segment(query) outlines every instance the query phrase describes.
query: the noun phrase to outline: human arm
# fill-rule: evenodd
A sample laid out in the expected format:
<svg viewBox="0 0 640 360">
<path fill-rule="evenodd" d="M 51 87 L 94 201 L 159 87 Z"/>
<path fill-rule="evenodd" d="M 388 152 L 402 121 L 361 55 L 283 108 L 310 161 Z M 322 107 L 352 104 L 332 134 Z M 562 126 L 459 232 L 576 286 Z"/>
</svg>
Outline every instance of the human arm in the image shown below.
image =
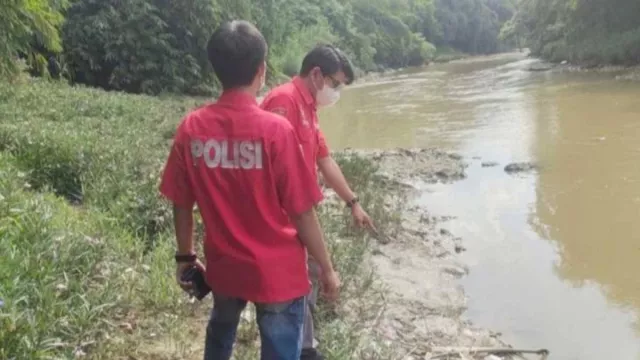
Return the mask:
<svg viewBox="0 0 640 360">
<path fill-rule="evenodd" d="M 319 148 L 317 156 L 317 165 L 319 170 L 328 186 L 333 189 L 336 193 L 345 203 L 350 204 L 353 220 L 361 227 L 365 227 L 375 229 L 373 222 L 369 216 L 357 201 L 357 197 L 350 187 L 342 171 L 339 166 L 330 154 L 324 136 L 320 130 L 318 130 L 318 140 Z"/>
<path fill-rule="evenodd" d="M 293 220 L 301 240 L 307 249 L 309 253 L 318 263 L 321 269 L 321 277 L 323 284 L 323 290 L 325 295 L 328 299 L 333 300 L 337 298 L 340 286 L 340 281 L 338 276 L 333 267 L 328 250 L 327 250 L 324 238 L 317 215 L 313 208 L 298 215 L 293 216 Z"/>
<path fill-rule="evenodd" d="M 192 286 L 190 282 L 183 282 L 181 278 L 184 271 L 194 265 L 204 272 L 205 267 L 197 258 L 193 242 L 193 209 L 195 198 L 188 177 L 185 158 L 188 154 L 185 145 L 186 137 L 183 132 L 181 125 L 178 129 L 167 160 L 162 176 L 160 187 L 160 191 L 163 196 L 170 200 L 173 205 L 173 214 L 177 248 L 176 255 L 188 259 L 182 259 L 177 262 L 176 275 L 176 280 L 182 289 L 186 291 L 190 290 Z"/>
<path fill-rule="evenodd" d="M 173 210 L 175 231 L 177 250 L 176 255 L 180 256 L 191 257 L 192 259 L 178 261 L 176 269 L 176 280 L 180 287 L 187 292 L 193 288 L 191 282 L 186 282 L 182 280 L 183 273 L 194 265 L 202 271 L 206 271 L 205 266 L 197 259 L 197 255 L 193 243 L 193 212 L 192 208 L 187 208 L 174 205 Z"/>
<path fill-rule="evenodd" d="M 327 185 L 334 190 L 339 197 L 344 201 L 347 202 L 355 198 L 356 196 L 349 186 L 347 181 L 339 166 L 331 156 L 327 156 L 317 160 L 318 169 L 319 169 Z"/>
<path fill-rule="evenodd" d="M 173 210 L 174 221 L 177 250 L 177 254 L 187 255 L 196 253 L 195 252 L 193 241 L 193 210 L 188 208 L 174 205 Z"/>
<path fill-rule="evenodd" d="M 280 137 L 274 144 L 274 156 L 272 161 L 278 192 L 282 206 L 291 218 L 298 232 L 298 236 L 307 249 L 310 255 L 317 261 L 321 268 L 324 287 L 327 297 L 336 298 L 339 286 L 339 280 L 334 269 L 325 243 L 323 233 L 314 207 L 322 200 L 322 194 L 313 176 L 304 159 L 303 154 L 292 127 L 288 123 Z"/>
</svg>

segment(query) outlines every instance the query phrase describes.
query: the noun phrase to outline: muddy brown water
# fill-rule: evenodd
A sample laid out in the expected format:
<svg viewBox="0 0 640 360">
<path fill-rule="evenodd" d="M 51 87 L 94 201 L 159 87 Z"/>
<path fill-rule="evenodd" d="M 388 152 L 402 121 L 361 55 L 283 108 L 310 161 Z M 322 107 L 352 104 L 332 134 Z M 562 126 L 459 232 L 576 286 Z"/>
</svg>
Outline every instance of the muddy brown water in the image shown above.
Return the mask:
<svg viewBox="0 0 640 360">
<path fill-rule="evenodd" d="M 532 72 L 525 70 L 537 61 L 518 54 L 507 54 L 404 71 L 353 87 L 345 92 L 337 106 L 320 111 L 321 125 L 333 149 L 353 148 L 436 147 L 463 155 L 468 159 L 467 179 L 448 185 L 423 185 L 425 192 L 420 201 L 436 214 L 456 216 L 445 226 L 456 235 L 463 237 L 467 250 L 462 257 L 470 267 L 470 274 L 462 280 L 469 298 L 467 315 L 475 324 L 503 333 L 503 338 L 514 346 L 551 349 L 550 359 L 571 360 L 640 360 L 640 83 L 617 78 L 622 72 L 596 73 L 556 71 Z M 532 161 L 540 165 L 539 171 L 516 176 L 506 174 L 503 169 L 509 162 Z M 481 167 L 483 161 L 500 163 L 495 167 Z"/>
</svg>

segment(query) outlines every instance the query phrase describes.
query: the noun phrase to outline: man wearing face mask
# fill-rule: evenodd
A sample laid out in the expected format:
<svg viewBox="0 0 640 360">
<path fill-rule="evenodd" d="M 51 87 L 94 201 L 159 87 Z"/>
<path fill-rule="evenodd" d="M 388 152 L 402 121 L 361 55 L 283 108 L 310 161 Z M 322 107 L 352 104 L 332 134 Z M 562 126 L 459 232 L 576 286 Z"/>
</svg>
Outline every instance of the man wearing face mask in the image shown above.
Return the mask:
<svg viewBox="0 0 640 360">
<path fill-rule="evenodd" d="M 317 177 L 317 170 L 319 169 L 325 181 L 337 194 L 351 210 L 354 221 L 358 226 L 373 228 L 373 224 L 369 216 L 358 203 L 358 198 L 350 188 L 340 168 L 331 156 L 323 134 L 319 126 L 317 111 L 318 107 L 334 105 L 340 99 L 340 90 L 354 81 L 353 68 L 343 52 L 331 45 L 319 45 L 310 51 L 303 60 L 299 76 L 294 77 L 292 81 L 275 88 L 266 96 L 261 105 L 263 109 L 276 113 L 285 117 L 293 124 L 310 171 Z M 308 298 L 309 308 L 305 318 L 302 360 L 319 360 L 324 358 L 314 347 L 314 333 L 312 311 L 315 305 L 318 290 L 317 286 L 320 270 L 314 258 L 309 255 L 308 270 L 314 287 Z"/>
</svg>

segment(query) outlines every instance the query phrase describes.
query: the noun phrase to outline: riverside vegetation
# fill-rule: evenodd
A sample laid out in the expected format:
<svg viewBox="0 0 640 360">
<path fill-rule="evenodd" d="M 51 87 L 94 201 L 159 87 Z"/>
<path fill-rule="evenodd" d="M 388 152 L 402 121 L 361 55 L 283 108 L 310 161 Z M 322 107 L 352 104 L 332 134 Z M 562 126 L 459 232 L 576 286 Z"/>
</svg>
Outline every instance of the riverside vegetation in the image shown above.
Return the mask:
<svg viewBox="0 0 640 360">
<path fill-rule="evenodd" d="M 640 65 L 640 2 L 636 0 L 518 0 L 516 13 L 503 27 L 501 34 L 503 40 L 510 39 L 523 46 L 529 46 L 532 54 L 556 62 L 566 61 L 586 67 L 594 67 L 604 65 Z"/>
<path fill-rule="evenodd" d="M 70 82 L 129 92 L 155 94 L 166 92 L 205 95 L 215 94 L 219 87 L 208 64 L 204 48 L 212 29 L 226 19 L 240 18 L 252 21 L 263 32 L 269 45 L 269 83 L 275 83 L 297 72 L 301 60 L 306 51 L 317 42 L 331 42 L 345 50 L 360 72 L 379 71 L 459 58 L 467 54 L 489 54 L 516 48 L 529 47 L 533 55 L 554 61 L 567 61 L 586 66 L 609 65 L 632 65 L 640 63 L 640 2 L 633 0 L 305 0 L 190 0 L 179 4 L 158 0 L 11 0 L 0 11 L 0 77 L 14 76 L 17 72 L 16 59 L 24 59 L 32 75 L 62 77 Z"/>
<path fill-rule="evenodd" d="M 344 50 L 361 72 L 375 71 L 424 64 L 433 60 L 459 57 L 456 52 L 471 54 L 490 54 L 513 47 L 511 40 L 501 41 L 498 37 L 501 27 L 515 13 L 514 0 L 212 0 L 189 0 L 178 3 L 159 0 L 12 0 L 0 10 L 0 42 L 5 48 L 0 53 L 0 75 L 16 73 L 15 58 L 25 59 L 32 74 L 62 76 L 70 82 L 129 92 L 155 94 L 165 92 L 212 95 L 219 89 L 207 60 L 205 46 L 213 29 L 224 20 L 239 18 L 254 22 L 264 35 L 270 47 L 268 56 L 270 83 L 276 82 L 297 72 L 303 56 L 316 42 L 331 42 Z"/>
<path fill-rule="evenodd" d="M 174 274 L 172 221 L 168 204 L 159 197 L 157 187 L 160 173 L 174 129 L 182 116 L 200 102 L 184 98 L 161 98 L 114 93 L 34 79 L 24 79 L 12 86 L 0 88 L 0 218 L 0 298 L 5 302 L 0 311 L 0 359 L 44 359 L 88 356 L 94 359 L 175 359 L 201 356 L 193 341 L 194 332 L 204 331 L 203 321 L 210 306 L 210 298 L 200 304 L 191 302 L 175 283 Z M 354 358 L 365 330 L 367 316 L 375 316 L 383 300 L 376 278 L 363 261 L 370 239 L 352 226 L 342 207 L 325 205 L 319 211 L 335 263 L 345 285 L 340 306 L 323 311 L 320 322 L 322 345 L 331 359 Z M 390 231 L 399 220 L 379 191 L 383 186 L 373 163 L 358 157 L 338 157 L 346 174 L 383 231 Z M 243 325 L 236 359 L 252 359 L 256 329 Z M 335 316 L 347 310 L 356 316 Z M 168 342 L 175 345 L 155 348 Z"/>
</svg>

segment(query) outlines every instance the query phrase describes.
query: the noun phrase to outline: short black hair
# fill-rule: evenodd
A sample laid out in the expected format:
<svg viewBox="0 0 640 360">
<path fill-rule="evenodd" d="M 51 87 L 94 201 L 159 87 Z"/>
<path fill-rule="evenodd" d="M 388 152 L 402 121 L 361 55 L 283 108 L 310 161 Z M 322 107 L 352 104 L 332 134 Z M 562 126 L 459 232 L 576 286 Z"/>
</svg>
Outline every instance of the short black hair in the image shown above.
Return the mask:
<svg viewBox="0 0 640 360">
<path fill-rule="evenodd" d="M 212 35 L 207 45 L 208 59 L 215 73 L 222 85 L 223 89 L 231 89 L 250 85 L 254 79 L 260 66 L 265 61 L 267 53 L 267 44 L 264 37 L 256 27 L 249 22 L 241 20 L 234 20 L 222 24 Z"/>
<path fill-rule="evenodd" d="M 320 44 L 315 47 L 304 57 L 301 68 L 300 73 L 301 76 L 307 76 L 314 67 L 319 67 L 323 75 L 332 75 L 341 71 L 345 74 L 347 81 L 347 85 L 352 83 L 354 80 L 354 73 L 352 65 L 347 57 L 340 49 L 328 44 Z"/>
</svg>

